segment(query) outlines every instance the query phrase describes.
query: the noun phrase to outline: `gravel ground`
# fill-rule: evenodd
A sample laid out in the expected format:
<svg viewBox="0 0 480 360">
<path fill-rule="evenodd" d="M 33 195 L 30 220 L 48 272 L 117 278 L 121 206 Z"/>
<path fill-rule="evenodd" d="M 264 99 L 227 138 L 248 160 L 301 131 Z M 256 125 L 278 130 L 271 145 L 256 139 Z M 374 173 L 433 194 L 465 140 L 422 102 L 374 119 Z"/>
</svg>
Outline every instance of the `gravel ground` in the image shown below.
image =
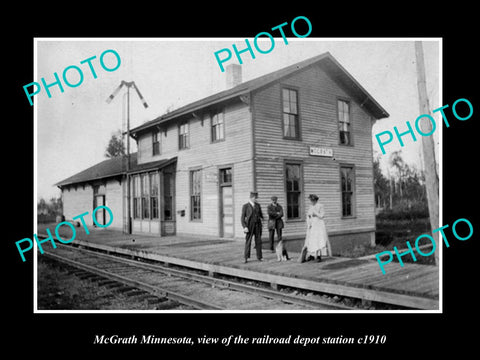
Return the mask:
<svg viewBox="0 0 480 360">
<path fill-rule="evenodd" d="M 104 286 L 100 286 L 94 282 L 89 280 L 83 280 L 70 273 L 64 268 L 59 266 L 55 263 L 43 257 L 38 257 L 38 310 L 157 310 L 169 308 L 174 308 L 177 310 L 185 310 L 190 308 L 170 301 L 161 302 L 158 298 L 144 294 L 139 296 L 131 296 L 111 290 Z"/>
</svg>

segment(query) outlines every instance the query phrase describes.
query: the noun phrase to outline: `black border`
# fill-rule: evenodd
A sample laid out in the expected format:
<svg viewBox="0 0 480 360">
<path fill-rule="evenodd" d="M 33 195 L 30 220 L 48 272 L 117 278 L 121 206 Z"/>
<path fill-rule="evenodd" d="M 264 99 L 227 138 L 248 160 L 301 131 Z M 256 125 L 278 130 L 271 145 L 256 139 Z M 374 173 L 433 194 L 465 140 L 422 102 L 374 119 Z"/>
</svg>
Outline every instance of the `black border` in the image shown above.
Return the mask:
<svg viewBox="0 0 480 360">
<path fill-rule="evenodd" d="M 309 7 L 293 4 L 283 11 L 273 13 L 271 7 L 264 13 L 244 3 L 229 3 L 218 7 L 203 5 L 198 11 L 185 4 L 183 10 L 178 11 L 166 5 L 133 4 L 125 5 L 111 3 L 105 10 L 93 5 L 84 12 L 79 9 L 70 16 L 60 10 L 38 10 L 33 7 L 17 12 L 14 30 L 6 28 L 8 53 L 4 58 L 8 63 L 7 95 L 13 102 L 7 101 L 3 104 L 8 114 L 4 119 L 5 159 L 4 203 L 5 237 L 3 244 L 5 269 L 4 316 L 9 319 L 4 325 L 7 331 L 4 340 L 7 347 L 18 352 L 29 350 L 54 357 L 87 354 L 96 357 L 101 354 L 137 355 L 150 350 L 159 357 L 170 351 L 194 355 L 203 349 L 218 352 L 257 354 L 266 350 L 269 357 L 279 350 L 285 357 L 288 353 L 302 355 L 308 352 L 324 355 L 330 352 L 337 355 L 344 350 L 353 350 L 356 355 L 378 352 L 384 356 L 394 355 L 394 351 L 405 356 L 433 355 L 449 348 L 465 351 L 474 345 L 476 325 L 473 321 L 476 303 L 476 255 L 478 251 L 478 215 L 473 208 L 476 198 L 476 140 L 479 105 L 476 83 L 478 68 L 476 62 L 474 28 L 477 23 L 473 18 L 475 11 L 459 4 L 444 10 L 440 5 L 426 10 L 404 4 L 384 4 L 382 9 L 362 2 L 353 7 L 335 4 L 329 8 L 322 3 Z M 313 25 L 312 37 L 400 37 L 419 36 L 443 38 L 443 104 L 451 104 L 458 98 L 468 98 L 474 106 L 474 117 L 464 122 L 452 120 L 448 129 L 444 127 L 443 168 L 443 224 L 451 224 L 458 218 L 468 218 L 474 226 L 474 237 L 464 242 L 453 240 L 450 248 L 444 248 L 444 314 L 434 314 L 165 314 L 33 314 L 33 258 L 28 254 L 26 264 L 19 259 L 14 241 L 33 235 L 33 112 L 25 98 L 22 86 L 33 81 L 33 37 L 177 37 L 181 36 L 216 37 L 251 37 L 300 15 L 308 17 Z M 95 335 L 103 333 L 125 335 L 154 334 L 158 336 L 227 336 L 231 334 L 249 336 L 302 334 L 306 336 L 339 336 L 387 335 L 388 341 L 385 345 L 310 347 L 304 348 L 297 346 L 188 347 L 136 346 L 100 346 L 91 344 Z M 273 7 L 283 9 L 283 5 L 278 3 Z M 467 327 L 471 321 L 474 329 Z"/>
</svg>

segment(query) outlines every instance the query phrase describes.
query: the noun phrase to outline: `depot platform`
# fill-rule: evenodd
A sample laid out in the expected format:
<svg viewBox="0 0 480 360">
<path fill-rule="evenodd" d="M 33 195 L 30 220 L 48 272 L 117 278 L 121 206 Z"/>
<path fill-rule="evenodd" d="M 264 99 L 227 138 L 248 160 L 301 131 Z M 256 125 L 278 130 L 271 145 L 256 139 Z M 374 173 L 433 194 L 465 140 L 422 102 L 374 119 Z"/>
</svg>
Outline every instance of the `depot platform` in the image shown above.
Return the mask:
<svg viewBox="0 0 480 360">
<path fill-rule="evenodd" d="M 439 310 L 439 268 L 435 266 L 406 263 L 403 268 L 398 264 L 390 266 L 384 276 L 375 259 L 359 259 L 340 257 L 324 257 L 322 262 L 307 262 L 302 264 L 297 261 L 299 253 L 289 253 L 291 261 L 277 262 L 276 254 L 264 249 L 262 262 L 255 260 L 255 252 L 252 247 L 252 258 L 246 265 L 243 260 L 244 242 L 225 239 L 217 239 L 185 237 L 178 236 L 158 237 L 147 235 L 125 234 L 120 231 L 90 228 L 87 235 L 83 227 L 78 227 L 76 237 L 72 244 L 138 258 L 142 258 L 204 271 L 212 275 L 220 274 L 269 283 L 274 287 L 285 286 L 306 290 L 357 298 L 364 300 L 392 304 L 412 309 Z M 45 228 L 49 228 L 53 234 L 54 225 L 38 224 L 37 235 L 46 234 Z M 71 238 L 71 233 L 65 233 L 65 239 Z"/>
</svg>

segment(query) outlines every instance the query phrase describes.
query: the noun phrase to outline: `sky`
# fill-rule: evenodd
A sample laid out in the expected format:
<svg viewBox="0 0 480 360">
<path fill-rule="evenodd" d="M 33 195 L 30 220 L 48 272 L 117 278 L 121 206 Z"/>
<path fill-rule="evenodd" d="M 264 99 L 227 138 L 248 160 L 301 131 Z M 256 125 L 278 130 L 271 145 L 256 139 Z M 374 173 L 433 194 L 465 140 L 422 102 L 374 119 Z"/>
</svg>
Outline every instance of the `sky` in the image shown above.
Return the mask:
<svg viewBox="0 0 480 360">
<path fill-rule="evenodd" d="M 53 83 L 55 71 L 61 79 L 64 68 L 73 65 L 80 67 L 84 75 L 83 82 L 77 87 L 68 87 L 63 83 L 64 93 L 56 86 L 50 87 L 51 99 L 43 88 L 34 98 L 36 117 L 36 180 L 37 198 L 49 199 L 60 195 L 60 191 L 54 184 L 105 159 L 105 149 L 112 134 L 120 129 L 125 130 L 124 88 L 109 104 L 105 101 L 120 84 L 122 80 L 135 82 L 149 106 L 146 110 L 135 93 L 131 93 L 130 122 L 131 129 L 174 109 L 226 89 L 226 79 L 215 59 L 214 52 L 226 48 L 232 49 L 234 43 L 241 50 L 246 42 L 244 38 L 190 39 L 172 38 L 148 39 L 54 39 L 36 38 L 35 82 L 44 77 L 47 84 Z M 358 39 L 288 38 L 288 45 L 280 38 L 276 38 L 274 50 L 267 54 L 256 53 L 253 60 L 247 52 L 242 55 L 242 80 L 246 81 L 328 51 L 389 113 L 391 117 L 374 122 L 372 133 L 374 153 L 378 153 L 383 171 L 387 173 L 389 156 L 393 151 L 402 149 L 402 156 L 407 163 L 420 169 L 423 165 L 420 154 L 421 142 L 405 137 L 403 149 L 396 141 L 386 146 L 387 154 L 382 156 L 374 135 L 385 130 L 393 131 L 393 126 L 406 130 L 406 120 L 412 124 L 419 115 L 414 39 Z M 427 87 L 431 111 L 441 106 L 441 82 L 440 42 L 435 39 L 423 39 Z M 99 60 L 101 54 L 111 48 L 120 55 L 121 63 L 117 70 L 108 72 L 101 67 Z M 104 58 L 106 67 L 113 68 L 117 61 L 110 52 Z M 88 65 L 80 61 L 96 56 L 91 62 L 98 76 L 94 79 Z M 80 81 L 75 70 L 69 70 L 67 77 L 72 84 Z M 438 163 L 440 130 L 439 125 L 434 135 Z M 135 151 L 135 141 L 130 139 L 131 151 Z M 234 55 L 231 61 L 224 64 L 238 63 Z M 436 124 L 440 124 L 439 115 L 435 114 Z M 261 48 L 268 48 L 269 43 L 264 43 Z"/>
</svg>

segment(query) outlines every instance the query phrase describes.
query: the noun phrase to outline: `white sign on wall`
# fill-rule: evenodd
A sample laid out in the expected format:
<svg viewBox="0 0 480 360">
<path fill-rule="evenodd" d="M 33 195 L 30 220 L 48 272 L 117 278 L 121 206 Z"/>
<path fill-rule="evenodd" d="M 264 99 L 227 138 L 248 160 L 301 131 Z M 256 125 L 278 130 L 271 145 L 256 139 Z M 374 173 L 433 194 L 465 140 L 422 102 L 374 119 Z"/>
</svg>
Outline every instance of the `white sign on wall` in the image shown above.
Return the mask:
<svg viewBox="0 0 480 360">
<path fill-rule="evenodd" d="M 312 156 L 318 156 L 329 157 L 333 157 L 333 149 L 331 148 L 322 147 L 310 146 L 309 149 L 309 154 Z"/>
</svg>

